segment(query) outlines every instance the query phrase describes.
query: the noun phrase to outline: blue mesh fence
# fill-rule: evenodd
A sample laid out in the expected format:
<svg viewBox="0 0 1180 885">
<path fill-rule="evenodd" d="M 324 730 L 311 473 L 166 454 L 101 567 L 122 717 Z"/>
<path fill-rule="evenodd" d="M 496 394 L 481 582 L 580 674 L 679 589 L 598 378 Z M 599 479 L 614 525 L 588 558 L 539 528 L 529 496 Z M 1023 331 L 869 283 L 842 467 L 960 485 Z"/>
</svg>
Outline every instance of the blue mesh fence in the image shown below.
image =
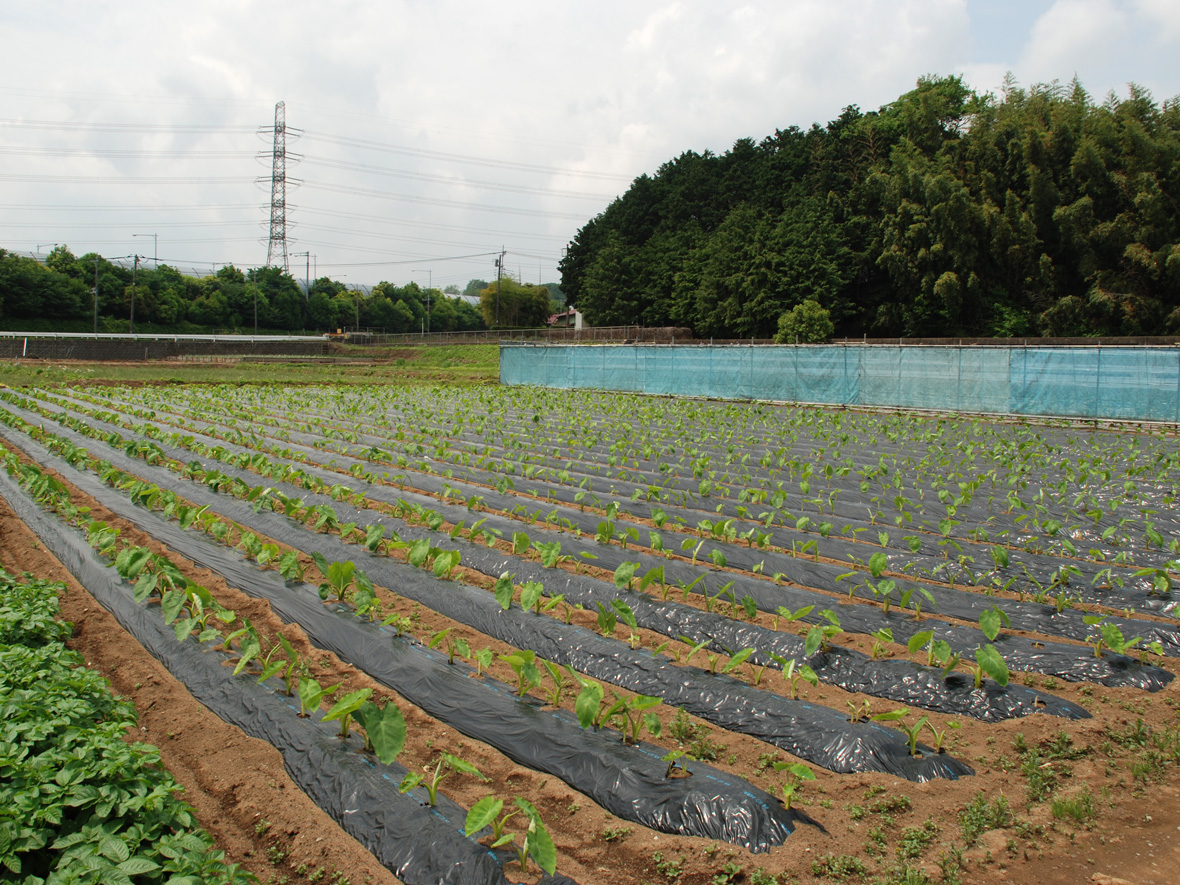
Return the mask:
<svg viewBox="0 0 1180 885">
<path fill-rule="evenodd" d="M 1180 347 L 1043 347 L 801 346 L 505 345 L 501 346 L 501 380 L 503 384 L 571 388 L 590 388 L 680 395 L 1008 414 L 1180 422 Z"/>
</svg>

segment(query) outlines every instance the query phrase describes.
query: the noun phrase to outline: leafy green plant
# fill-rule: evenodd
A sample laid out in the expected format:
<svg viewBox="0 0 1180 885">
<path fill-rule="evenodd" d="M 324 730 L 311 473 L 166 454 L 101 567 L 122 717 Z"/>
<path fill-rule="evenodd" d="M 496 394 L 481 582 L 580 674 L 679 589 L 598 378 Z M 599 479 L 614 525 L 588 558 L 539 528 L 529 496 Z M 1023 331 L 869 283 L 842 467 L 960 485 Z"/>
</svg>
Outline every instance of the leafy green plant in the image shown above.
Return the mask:
<svg viewBox="0 0 1180 885">
<path fill-rule="evenodd" d="M 298 678 L 297 693 L 301 707 L 299 715 L 305 718 L 320 707 L 321 703 L 337 691 L 342 686 L 338 685 L 327 688 L 322 687 L 311 675 L 303 675 Z"/>
<path fill-rule="evenodd" d="M 803 782 L 815 780 L 815 775 L 810 767 L 802 763 L 789 763 L 784 761 L 772 762 L 772 767 L 777 771 L 786 771 L 788 780 L 781 786 L 782 800 L 785 808 L 790 809 L 795 794 Z"/>
<path fill-rule="evenodd" d="M 517 808 L 502 815 L 504 801 L 490 795 L 475 803 L 468 812 L 464 832 L 470 838 L 488 826 L 492 828 L 491 848 L 511 847 L 516 853 L 522 872 L 528 873 L 528 862 L 531 857 L 539 868 L 552 876 L 556 871 L 556 848 L 536 808 L 525 799 L 518 797 L 513 800 Z M 506 831 L 507 822 L 517 814 L 523 814 L 529 822 L 520 844 L 516 844 L 517 835 Z"/>
<path fill-rule="evenodd" d="M 395 761 L 404 746 L 406 735 L 406 724 L 404 718 L 396 704 L 388 702 L 382 707 L 367 699 L 352 714 L 363 730 L 365 737 L 366 750 L 375 754 L 382 763 L 389 764 Z"/>
<path fill-rule="evenodd" d="M 405 775 L 398 788 L 400 793 L 406 793 L 423 784 L 427 790 L 429 804 L 434 807 L 437 803 L 437 792 L 440 784 L 451 773 L 465 774 L 476 777 L 486 782 L 490 780 L 486 777 L 472 764 L 457 756 L 443 752 L 431 773 L 429 764 L 425 769 L 430 778 L 425 778 L 417 772 L 409 772 Z"/>
<path fill-rule="evenodd" d="M 644 727 L 654 737 L 658 737 L 661 731 L 661 724 L 657 716 L 649 711 L 662 703 L 661 698 L 657 697 L 638 695 L 627 699 L 612 691 L 613 703 L 609 705 L 601 720 L 608 722 L 617 722 L 625 743 L 637 744 Z"/>
<path fill-rule="evenodd" d="M 536 656 L 534 651 L 526 649 L 498 656 L 499 660 L 508 664 L 513 670 L 517 678 L 517 696 L 522 696 L 542 682 L 542 674 L 535 664 Z"/>
<path fill-rule="evenodd" d="M 426 645 L 431 648 L 436 648 L 442 645 L 446 648 L 448 659 L 448 664 L 453 664 L 456 655 L 466 658 L 471 656 L 471 648 L 467 641 L 461 637 L 451 635 L 453 627 L 448 627 L 433 634 Z"/>
<path fill-rule="evenodd" d="M 322 718 L 322 721 L 339 721 L 341 725 L 340 738 L 346 738 L 349 733 L 349 725 L 353 716 L 368 699 L 372 692 L 371 688 L 364 688 L 346 694 L 336 702 Z"/>
</svg>

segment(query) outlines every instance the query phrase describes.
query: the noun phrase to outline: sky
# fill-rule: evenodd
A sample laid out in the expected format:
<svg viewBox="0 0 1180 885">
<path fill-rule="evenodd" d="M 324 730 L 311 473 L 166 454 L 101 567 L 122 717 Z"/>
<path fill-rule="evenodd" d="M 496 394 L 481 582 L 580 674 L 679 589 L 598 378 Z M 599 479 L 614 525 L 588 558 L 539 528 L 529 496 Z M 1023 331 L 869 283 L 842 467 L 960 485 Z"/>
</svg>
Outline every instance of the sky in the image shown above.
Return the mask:
<svg viewBox="0 0 1180 885">
<path fill-rule="evenodd" d="M 521 0 L 338 0 L 330 5 L 299 0 L 37 0 L 0 0 L 0 249 L 45 256 L 56 244 L 117 259 L 135 255 L 200 275 L 229 263 L 245 269 L 268 263 L 276 103 L 285 103 L 286 260 L 295 278 L 329 276 L 351 287 L 387 282 L 464 288 L 470 279 L 494 279 L 501 249 L 506 270 L 524 282 L 554 282 L 563 247 L 638 176 L 687 150 L 724 152 L 742 137 L 761 139 L 779 129 L 829 122 L 848 104 L 872 110 L 910 90 L 921 75 L 959 75 L 976 91 L 997 93 L 1009 71 L 1021 86 L 1077 78 L 1098 101 L 1135 81 L 1161 102 L 1180 93 L 1180 4 L 1172 0 L 758 0 L 742 3 L 695 0 L 599 0 L 595 3 Z"/>
</svg>

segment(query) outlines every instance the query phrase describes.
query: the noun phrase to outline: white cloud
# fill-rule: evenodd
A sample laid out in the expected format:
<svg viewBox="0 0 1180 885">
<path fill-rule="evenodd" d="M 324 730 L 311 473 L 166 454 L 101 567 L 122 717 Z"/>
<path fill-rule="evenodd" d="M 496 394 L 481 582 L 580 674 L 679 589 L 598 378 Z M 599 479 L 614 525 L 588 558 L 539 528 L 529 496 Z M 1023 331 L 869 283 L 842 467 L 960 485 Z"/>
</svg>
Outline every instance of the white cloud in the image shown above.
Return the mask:
<svg viewBox="0 0 1180 885">
<path fill-rule="evenodd" d="M 1134 78 L 1163 97 L 1180 91 L 1180 5 L 1171 0 L 1057 0 L 1038 18 L 993 14 L 985 52 L 970 17 L 980 0 L 751 0 L 733 6 L 700 0 L 606 0 L 590 5 L 513 0 L 496 5 L 464 0 L 336 3 L 216 1 L 192 4 L 130 0 L 116 5 L 60 0 L 56 3 L 0 5 L 6 52 L 0 58 L 4 118 L 199 127 L 192 132 L 44 131 L 0 125 L 0 146 L 190 150 L 188 157 L 5 155 L 5 172 L 25 177 L 56 174 L 167 175 L 188 181 L 63 184 L 46 181 L 7 182 L 0 203 L 0 245 L 22 250 L 51 238 L 114 255 L 130 251 L 128 235 L 159 228 L 161 256 L 253 264 L 266 256 L 261 227 L 268 191 L 249 180 L 270 170 L 249 155 L 270 146 L 250 130 L 270 126 L 275 100 L 286 100 L 289 125 L 309 132 L 290 146 L 309 158 L 289 171 L 308 184 L 289 193 L 291 236 L 354 283 L 384 278 L 405 281 L 416 264 L 368 268 L 344 265 L 513 248 L 555 264 L 562 244 L 634 177 L 689 149 L 724 151 L 742 136 L 761 138 L 780 128 L 828 122 L 850 103 L 869 110 L 894 99 L 927 73 L 962 73 L 978 89 L 995 89 L 1008 68 L 1024 83 L 1079 75 L 1095 95 Z M 36 213 L 7 205 L 142 205 L 142 212 Z M 478 262 L 433 265 L 436 284 L 488 273 Z M 401 147 L 395 152 L 324 140 L 325 135 Z M 595 201 L 544 193 L 545 189 L 601 194 Z M 165 211 L 145 207 L 212 205 L 213 210 Z M 358 163 L 404 173 L 398 178 L 356 168 Z M 491 165 L 459 162 L 439 154 L 485 158 Z M 355 168 L 324 167 L 316 157 Z M 414 197 L 385 200 L 373 192 Z"/>
</svg>

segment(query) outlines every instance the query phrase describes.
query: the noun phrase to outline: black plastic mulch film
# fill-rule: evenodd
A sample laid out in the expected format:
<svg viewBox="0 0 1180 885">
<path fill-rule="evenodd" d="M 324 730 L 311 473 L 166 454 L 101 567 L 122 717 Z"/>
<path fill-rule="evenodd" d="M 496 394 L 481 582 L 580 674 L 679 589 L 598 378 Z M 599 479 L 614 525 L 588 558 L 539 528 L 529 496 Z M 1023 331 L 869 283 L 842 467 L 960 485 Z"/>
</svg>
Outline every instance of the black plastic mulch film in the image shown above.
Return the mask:
<svg viewBox="0 0 1180 885">
<path fill-rule="evenodd" d="M 462 663 L 448 664 L 446 656 L 385 628 L 356 618 L 350 606 L 325 607 L 312 586 L 286 583 L 275 571 L 261 568 L 200 533 L 185 531 L 109 488 L 89 474 L 67 474 L 87 495 L 198 565 L 220 574 L 233 586 L 265 600 L 285 622 L 299 624 L 314 645 L 334 653 L 464 735 L 489 744 L 519 764 L 556 776 L 618 817 L 662 832 L 726 841 L 759 853 L 783 842 L 802 815 L 786 809 L 768 793 L 703 763 L 689 762 L 692 777 L 667 777 L 667 763 L 660 760 L 664 751 L 653 745 L 626 746 L 614 730 L 584 730 L 569 713 L 545 709 L 533 698 L 518 699 L 506 685 L 491 678 L 470 679 L 471 669 Z M 65 473 L 70 466 L 26 439 L 39 462 Z"/>
<path fill-rule="evenodd" d="M 397 765 L 382 766 L 358 752 L 359 738 L 340 741 L 337 729 L 320 725 L 315 719 L 300 718 L 296 707 L 279 692 L 257 684 L 251 675 L 230 676 L 222 654 L 202 648 L 194 640 L 179 642 L 157 613 L 135 602 L 128 586 L 94 554 L 84 539 L 30 501 L 8 476 L 0 470 L 0 492 L 16 513 L 104 608 L 206 707 L 250 736 L 269 742 L 282 754 L 286 771 L 308 796 L 387 867 L 409 885 L 446 882 L 450 885 L 491 885 L 508 882 L 498 858 L 487 849 L 462 835 L 466 811 L 441 796 L 433 808 L 397 791 L 405 769 Z M 545 877 L 553 884 L 571 881 L 563 877 Z"/>
<path fill-rule="evenodd" d="M 650 482 L 662 487 L 664 494 L 687 493 L 691 490 L 678 486 L 681 477 L 632 465 L 627 468 L 625 477 L 610 475 L 611 468 L 601 460 L 589 461 L 593 455 L 606 455 L 605 450 L 600 446 L 580 450 L 578 463 L 568 469 L 576 482 L 577 477 L 609 483 L 619 496 L 626 497 L 637 490 L 645 493 Z M 951 538 L 968 541 L 971 522 L 965 518 L 971 516 L 976 524 L 1008 533 L 1007 541 L 1020 543 L 1037 538 L 1032 533 L 1022 530 L 1015 516 L 971 501 L 957 506 L 961 524 L 947 529 Z M 835 490 L 841 496 L 836 505 L 840 521 L 868 527 L 861 519 L 861 514 L 867 502 L 857 480 L 837 476 L 823 478 L 823 490 Z M 320 451 L 361 452 L 365 446 L 343 444 L 290 429 L 293 425 L 289 418 L 266 412 L 264 419 L 274 428 L 285 427 L 284 438 L 306 440 L 305 444 Z M 502 461 L 524 468 L 524 462 L 517 452 L 515 462 L 510 451 L 485 439 L 475 439 L 470 432 L 462 432 L 455 438 L 448 432 L 449 443 L 457 451 L 464 450 L 486 456 L 490 450 L 498 450 Z M 1117 525 L 1117 515 L 1112 511 L 1094 521 L 1091 527 L 1077 526 L 1072 528 L 1079 545 L 1102 548 L 1107 545 L 1097 533 L 1103 528 Z M 932 533 L 921 545 L 922 551 L 933 556 L 944 565 L 951 565 L 934 539 L 944 533 L 943 528 L 931 525 L 927 527 Z M 1155 522 L 1164 532 L 1180 530 L 1180 524 L 1166 509 L 1154 514 Z M 874 464 L 882 451 L 890 451 L 895 455 L 906 453 L 905 449 L 881 442 L 873 446 L 873 459 L 859 459 L 862 465 Z M 374 445 L 388 445 L 395 442 L 370 430 L 357 433 L 358 442 Z M 320 417 L 326 425 L 339 425 L 339 415 L 314 411 L 316 404 L 308 404 L 303 414 L 309 418 Z M 711 504 L 720 504 L 723 513 L 742 519 L 733 500 L 706 498 Z M 492 472 L 455 464 L 455 472 L 464 472 L 477 481 L 483 481 Z M 769 476 L 756 461 L 742 467 L 749 473 L 749 481 L 757 479 L 769 480 Z M 1136 597 L 1151 610 L 1158 610 L 1167 603 L 1155 598 L 1143 599 L 1144 594 L 1126 594 L 1130 600 Z M 742 445 L 750 454 L 770 453 L 770 446 L 745 440 Z M 891 544 L 899 553 L 903 551 L 907 558 L 911 551 L 895 531 Z M 1025 563 L 1020 550 L 1012 550 L 1013 569 Z M 537 432 L 536 425 L 520 424 L 519 428 L 532 438 Z M 800 496 L 798 503 L 802 510 L 822 515 L 823 511 L 805 506 L 808 502 Z M 812 534 L 823 545 L 839 544 L 840 538 L 822 538 Z M 1038 558 L 1027 564 L 1034 573 L 1046 554 L 1037 554 Z M 650 507 L 643 499 L 631 503 L 641 510 Z M 544 480 L 536 478 L 528 481 L 546 486 L 551 485 Z M 106 393 L 107 401 L 113 404 L 120 401 Z M 614 421 L 626 421 L 626 415 L 615 415 Z M 1107 549 L 1103 553 L 1109 558 L 1118 552 Z M 659 505 L 666 510 L 669 502 L 665 501 Z M 1048 579 L 1051 569 L 1041 573 Z M 1103 493 L 1097 490 L 1094 497 L 1102 497 Z M 349 424 L 350 431 L 356 433 L 356 428 Z M 565 490 L 571 494 L 575 491 L 566 486 Z M 905 469 L 895 464 L 893 470 Z M 127 407 L 134 409 L 134 405 L 127 403 Z M 718 484 L 724 485 L 726 476 Z"/>
<path fill-rule="evenodd" d="M 705 539 L 697 558 L 706 562 L 713 549 L 722 552 L 731 565 L 749 569 L 761 562 L 765 574 L 780 572 L 792 583 L 845 594 L 855 582 L 843 584 L 837 579 L 848 570 L 841 566 Z M 1153 614 L 1169 614 L 1175 602 L 1137 589 L 1094 591 L 1082 582 L 1098 574 L 1097 566 L 1051 557 L 1026 563 L 1019 550 L 1013 550 L 1013 564 L 1005 573 L 1014 575 L 1018 564 L 1031 576 L 1040 575 L 1045 585 L 1051 582 L 1053 569 L 1065 564 L 1082 569 L 1082 577 L 1070 585 L 1069 593 L 1081 596 L 1084 601 L 1118 609 L 1129 607 Z M 1080 612 L 1071 610 L 1057 611 L 1053 606 L 1004 600 L 1004 610 L 1012 619 L 1013 629 L 1060 634 L 1084 642 L 1092 630 Z M 985 596 L 898 579 L 898 593 L 924 586 L 935 598 L 936 611 L 946 616 L 975 620 L 996 601 Z M 1126 638 L 1140 637 L 1144 642 L 1159 641 L 1167 653 L 1180 657 L 1180 625 L 1138 621 L 1115 616 L 1107 621 L 1118 626 Z M 822 547 L 822 556 L 839 559 L 868 555 L 864 545 L 810 531 L 801 537 Z M 945 569 L 957 564 L 953 560 L 932 558 L 892 549 L 888 555 L 893 573 L 908 565 Z M 289 443 L 318 463 L 325 463 L 331 455 L 308 434 L 291 431 Z M 415 472 L 412 483 L 430 493 L 440 493 L 448 486 L 462 491 L 464 482 Z M 519 502 L 478 485 L 470 490 L 484 498 L 489 506 L 507 510 Z M 593 534 L 600 517 L 578 510 L 563 514 L 583 531 Z M 680 517 L 688 526 L 706 514 L 663 503 L 661 508 L 669 518 Z M 641 484 L 624 480 L 610 480 L 613 497 L 626 498 L 631 492 L 645 490 Z M 578 489 L 546 487 L 555 502 L 571 507 Z M 350 462 L 369 467 L 359 456 L 363 446 L 338 446 Z M 652 504 L 642 500 L 627 505 L 640 518 L 651 517 Z M 791 543 L 784 529 L 766 529 L 773 542 L 781 546 Z M 495 477 L 486 471 L 463 468 L 475 481 L 494 483 Z M 850 512 L 841 518 L 865 530 L 883 528 L 865 523 Z M 719 505 L 724 513 L 740 520 L 735 503 L 723 500 Z M 858 597 L 871 598 L 871 592 L 863 586 L 853 590 Z M 153 420 L 149 422 L 167 433 L 176 429 Z M 207 437 L 211 441 L 233 451 L 232 445 Z M 962 566 L 952 571 L 955 580 L 961 580 Z M 641 537 L 632 542 L 639 548 L 647 546 Z M 798 539 L 801 533 L 791 532 L 791 538 Z M 526 484 L 545 485 L 533 479 Z"/>
<path fill-rule="evenodd" d="M 902 542 L 901 532 L 893 531 L 888 555 L 891 571 L 922 570 L 952 583 L 951 591 L 937 586 L 928 586 L 943 614 L 975 620 L 991 603 L 975 595 L 953 591 L 953 582 L 973 584 L 990 577 L 999 580 L 1005 576 L 1049 586 L 1058 570 L 1066 565 L 1082 572 L 1069 584 L 1069 594 L 1114 609 L 1128 609 L 1173 616 L 1177 601 L 1150 593 L 1150 581 L 1131 577 L 1131 570 L 1126 568 L 1126 587 L 1097 590 L 1087 585 L 1102 572 L 1098 565 L 1046 554 L 1028 558 L 1020 548 L 1010 550 L 1011 563 L 1008 569 L 977 573 L 964 564 L 945 557 L 930 538 L 922 541 L 923 556 L 895 546 Z M 709 538 L 700 548 L 699 558 L 706 561 L 713 549 L 722 552 L 731 564 L 751 568 L 761 558 L 766 574 L 779 570 L 794 583 L 840 592 L 850 589 L 836 581 L 845 568 L 766 552 L 761 553 Z M 1056 632 L 1083 641 L 1090 630 L 1076 611 L 1057 612 L 1047 605 L 1005 602 L 1015 628 L 1042 632 L 1050 622 Z M 831 560 L 856 559 L 875 549 L 814 530 L 806 532 L 762 526 L 772 545 L 788 546 L 801 540 L 817 546 L 817 552 Z M 324 464 L 334 452 L 366 468 L 370 466 L 361 459 L 365 446 L 336 444 L 295 430 L 284 434 L 284 440 L 313 460 Z M 1137 636 L 1147 642 L 1160 641 L 1168 653 L 1180 656 L 1180 627 L 1154 625 L 1113 618 L 1128 639 Z M 666 503 L 659 504 L 668 519 L 678 519 L 690 526 L 705 516 L 725 515 L 746 526 L 760 526 L 731 501 L 721 499 L 715 512 L 696 511 Z M 578 489 L 533 479 L 526 482 L 539 495 L 568 508 L 574 505 Z M 435 494 L 447 486 L 462 488 L 465 482 L 415 472 L 414 485 Z M 876 532 L 883 528 L 860 519 L 861 505 L 850 506 L 846 500 L 840 520 L 856 531 Z M 627 498 L 634 492 L 647 493 L 644 484 L 631 480 L 602 477 L 610 483 L 612 498 Z M 563 517 L 592 535 L 600 517 L 579 511 L 566 510 Z M 454 465 L 454 471 L 476 482 L 494 484 L 497 476 L 490 471 Z M 505 510 L 520 502 L 478 486 L 472 492 L 485 498 L 490 507 L 505 503 Z M 650 518 L 655 506 L 640 497 L 627 506 L 636 517 Z M 828 482 L 860 499 L 862 494 L 837 478 Z M 922 585 L 900 580 L 898 593 Z M 871 592 L 865 586 L 853 591 L 861 598 L 870 598 Z M 148 421 L 165 432 L 174 432 L 175 426 Z M 968 527 L 964 526 L 951 536 L 963 540 Z M 989 548 L 984 544 L 972 545 L 979 555 Z M 73 397 L 59 400 L 88 407 Z M 997 519 L 997 514 L 989 511 L 985 521 Z M 1110 559 L 1118 551 L 1106 550 L 1103 555 Z M 647 546 L 640 537 L 634 546 Z M 373 436 L 372 443 L 387 442 Z M 937 536 L 937 527 L 928 528 Z M 1019 569 L 1025 577 L 1016 578 Z"/>
<path fill-rule="evenodd" d="M 994 685 L 976 692 L 963 675 L 952 674 L 948 683 L 941 683 L 929 673 L 895 682 L 847 651 L 816 660 L 812 665 L 831 684 L 948 713 L 962 713 L 983 719 L 999 719 L 1041 710 L 1048 696 L 1010 685 L 1007 692 Z M 1174 678 L 1170 672 L 1106 650 L 1101 657 L 1080 654 L 1076 646 L 1037 641 L 1005 632 L 994 643 L 1011 668 L 1066 679 L 1158 691 Z M 865 605 L 839 606 L 841 625 L 847 631 L 869 634 L 888 627 L 898 642 L 904 643 L 914 634 L 930 628 L 957 653 L 969 654 L 987 641 L 980 629 L 932 620 L 918 622 L 909 614 Z M 724 572 L 738 597 L 749 594 L 760 609 L 774 613 L 779 606 L 794 610 L 810 605 L 816 608 L 804 621 L 824 623 L 818 612 L 835 601 L 830 597 L 798 587 L 777 586 L 765 581 Z M 593 551 L 597 565 L 612 569 L 625 560 L 640 562 L 646 568 L 663 564 L 667 581 L 690 580 L 700 573 L 688 563 L 625 550 L 551 532 L 567 549 Z M 491 569 L 513 567 L 517 573 L 547 583 L 550 593 L 562 590 L 573 600 L 587 586 L 600 597 L 609 586 L 565 576 L 566 587 L 553 586 L 555 572 L 547 571 L 541 579 L 535 566 L 515 558 L 483 567 L 471 557 L 486 561 L 489 551 L 475 545 L 463 560 L 493 575 Z M 1021 609 L 1044 631 L 1051 634 L 1070 624 L 1081 639 L 1089 629 L 1077 612 L 1054 613 L 1052 608 L 1004 600 L 1005 612 Z M 831 577 L 838 568 L 783 556 L 790 578 L 801 584 L 833 585 L 829 589 L 843 590 Z M 1170 651 L 1175 649 L 1176 629 L 1171 625 L 1120 620 L 1128 634 L 1163 635 Z M 790 650 L 790 637 L 777 638 L 772 646 L 756 642 L 734 643 L 717 641 L 730 650 L 751 646 L 780 653 Z M 941 595 L 963 600 L 973 613 L 996 602 L 975 594 L 943 590 Z M 366 494 L 377 500 L 413 499 L 414 495 L 383 486 L 366 486 Z M 219 462 L 194 459 L 215 465 L 216 470 L 254 484 L 271 481 Z M 424 474 L 413 478 L 428 491 L 442 492 L 444 483 L 454 488 L 457 484 Z M 455 522 L 468 515 L 463 509 L 420 498 Z M 1060 700 L 1047 711 L 1067 716 L 1085 716 L 1083 709 Z M 333 482 L 343 478 L 338 473 L 301 463 L 301 467 Z M 668 633 L 667 615 L 660 615 L 642 626 Z M 165 445 L 162 450 L 180 460 L 194 460 L 192 452 Z M 425 529 L 398 528 L 405 538 L 432 537 Z M 479 489 L 489 506 L 506 505 L 494 491 Z M 705 613 L 689 613 L 684 627 L 701 626 Z M 519 524 L 488 515 L 489 524 L 502 524 L 506 532 Z M 249 451 L 239 446 L 207 438 L 228 451 Z M 293 493 L 311 500 L 329 501 L 295 489 Z M 93 420 L 94 425 L 125 433 L 124 429 Z M 546 534 L 543 528 L 531 527 L 538 538 Z M 370 517 L 375 522 L 389 522 L 376 513 Z M 1017 610 L 1013 626 L 1022 618 Z M 824 572 L 812 571 L 817 564 Z"/>
<path fill-rule="evenodd" d="M 871 723 L 851 723 L 846 716 L 827 707 L 789 699 L 756 688 L 731 677 L 686 666 L 674 666 L 646 651 L 631 650 L 625 643 L 602 637 L 591 631 L 513 608 L 503 611 L 490 593 L 453 582 L 442 581 L 425 572 L 372 554 L 332 536 L 310 532 L 275 513 L 255 513 L 250 505 L 193 483 L 180 492 L 193 503 L 214 505 L 221 514 L 262 534 L 306 552 L 319 552 L 330 560 L 355 560 L 377 584 L 518 648 L 532 649 L 541 657 L 640 694 L 661 697 L 663 701 L 727 729 L 753 736 L 824 768 L 840 773 L 882 771 L 915 781 L 974 774 L 969 765 L 920 743 L 921 757 L 911 756 L 906 738 L 898 730 Z M 130 459 L 107 446 L 110 462 L 142 476 L 156 476 L 164 488 L 175 484 L 174 474 Z M 351 505 L 333 504 L 346 522 L 359 513 Z M 472 555 L 481 548 L 476 545 L 457 541 L 455 545 Z"/>
</svg>

